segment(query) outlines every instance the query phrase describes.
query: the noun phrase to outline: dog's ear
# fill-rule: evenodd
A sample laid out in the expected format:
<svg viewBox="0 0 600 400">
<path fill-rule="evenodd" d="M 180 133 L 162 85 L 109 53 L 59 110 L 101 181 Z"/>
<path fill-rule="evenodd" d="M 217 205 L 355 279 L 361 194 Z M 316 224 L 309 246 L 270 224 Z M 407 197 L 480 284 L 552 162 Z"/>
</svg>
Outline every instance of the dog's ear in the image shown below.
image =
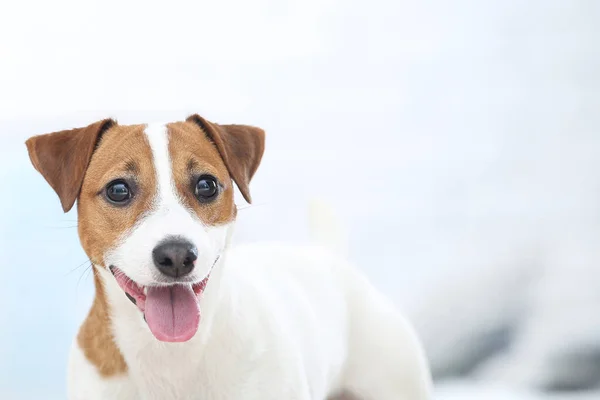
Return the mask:
<svg viewBox="0 0 600 400">
<path fill-rule="evenodd" d="M 92 124 L 86 127 L 40 135 L 29 138 L 26 143 L 30 159 L 34 167 L 45 179 L 56 192 L 60 200 L 64 212 L 68 212 L 74 204 L 79 194 L 88 165 L 97 144 L 102 134 L 117 122 L 111 119 L 106 119 Z"/>
<path fill-rule="evenodd" d="M 212 123 L 208 121 L 196 114 L 186 118 L 186 121 L 194 123 L 202 129 L 210 140 L 214 143 L 221 156 L 230 175 L 233 180 L 237 185 L 245 200 L 251 204 L 251 198 L 249 190 L 249 184 L 259 165 L 264 152 L 265 142 L 265 134 L 263 130 L 256 127 L 244 125 L 223 125 Z"/>
</svg>

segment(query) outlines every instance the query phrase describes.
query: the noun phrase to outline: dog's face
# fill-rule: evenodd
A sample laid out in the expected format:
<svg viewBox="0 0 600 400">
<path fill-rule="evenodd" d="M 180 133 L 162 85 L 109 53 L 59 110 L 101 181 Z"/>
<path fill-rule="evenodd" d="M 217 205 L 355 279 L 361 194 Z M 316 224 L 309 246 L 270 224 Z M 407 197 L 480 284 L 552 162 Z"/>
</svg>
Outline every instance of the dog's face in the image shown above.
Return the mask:
<svg viewBox="0 0 600 400">
<path fill-rule="evenodd" d="M 26 142 L 32 162 L 56 191 L 66 212 L 78 198 L 79 235 L 83 247 L 95 267 L 108 269 L 125 294 L 143 314 L 153 334 L 162 341 L 186 341 L 195 334 L 199 323 L 199 298 L 208 280 L 211 270 L 225 249 L 229 228 L 236 216 L 233 181 L 237 184 L 246 200 L 250 201 L 248 185 L 261 160 L 264 147 L 264 133 L 261 129 L 239 125 L 216 125 L 194 115 L 185 121 L 161 125 L 139 125 L 121 126 L 111 120 L 104 120 L 84 128 L 33 137 Z"/>
</svg>

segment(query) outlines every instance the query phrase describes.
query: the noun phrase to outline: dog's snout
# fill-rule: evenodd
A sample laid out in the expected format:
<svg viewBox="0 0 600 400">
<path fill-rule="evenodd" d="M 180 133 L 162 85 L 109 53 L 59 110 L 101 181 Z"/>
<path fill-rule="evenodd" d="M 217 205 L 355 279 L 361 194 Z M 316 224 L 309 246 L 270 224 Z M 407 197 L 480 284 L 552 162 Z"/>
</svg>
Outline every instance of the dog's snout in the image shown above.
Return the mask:
<svg viewBox="0 0 600 400">
<path fill-rule="evenodd" d="M 156 267 L 164 274 L 168 276 L 177 278 L 187 275 L 193 270 L 195 262 L 198 256 L 197 248 L 193 244 L 186 240 L 177 238 L 164 241 L 158 245 L 153 250 L 153 260 Z"/>
</svg>

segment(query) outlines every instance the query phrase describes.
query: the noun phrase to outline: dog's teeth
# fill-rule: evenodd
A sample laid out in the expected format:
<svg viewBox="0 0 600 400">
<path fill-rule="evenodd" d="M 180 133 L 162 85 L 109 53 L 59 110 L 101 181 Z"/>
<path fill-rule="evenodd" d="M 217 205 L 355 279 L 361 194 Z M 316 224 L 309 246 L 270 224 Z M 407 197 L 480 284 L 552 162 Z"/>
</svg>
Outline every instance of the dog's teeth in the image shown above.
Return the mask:
<svg viewBox="0 0 600 400">
<path fill-rule="evenodd" d="M 147 287 L 144 287 L 143 290 L 144 295 L 147 295 Z"/>
</svg>

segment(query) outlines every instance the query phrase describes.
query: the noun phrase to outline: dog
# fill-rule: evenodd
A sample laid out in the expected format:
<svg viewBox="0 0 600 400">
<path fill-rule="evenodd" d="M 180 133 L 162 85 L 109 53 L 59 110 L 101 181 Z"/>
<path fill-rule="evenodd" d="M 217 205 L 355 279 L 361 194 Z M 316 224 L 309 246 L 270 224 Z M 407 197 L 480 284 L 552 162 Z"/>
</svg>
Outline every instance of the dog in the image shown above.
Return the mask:
<svg viewBox="0 0 600 400">
<path fill-rule="evenodd" d="M 30 137 L 26 144 L 32 164 L 56 192 L 65 213 L 77 202 L 79 239 L 93 266 L 96 294 L 90 310 L 75 339 L 69 356 L 67 392 L 70 400 L 138 399 L 265 400 L 321 400 L 344 396 L 365 400 L 429 400 L 432 388 L 428 365 L 421 345 L 409 322 L 338 252 L 321 243 L 298 245 L 275 243 L 230 246 L 237 210 L 234 200 L 234 182 L 247 203 L 251 202 L 249 184 L 261 162 L 265 143 L 265 131 L 252 126 L 215 124 L 195 114 L 182 121 L 163 124 L 121 125 L 109 118 L 84 127 Z M 328 236 L 325 211 L 314 215 L 325 242 Z"/>
</svg>

